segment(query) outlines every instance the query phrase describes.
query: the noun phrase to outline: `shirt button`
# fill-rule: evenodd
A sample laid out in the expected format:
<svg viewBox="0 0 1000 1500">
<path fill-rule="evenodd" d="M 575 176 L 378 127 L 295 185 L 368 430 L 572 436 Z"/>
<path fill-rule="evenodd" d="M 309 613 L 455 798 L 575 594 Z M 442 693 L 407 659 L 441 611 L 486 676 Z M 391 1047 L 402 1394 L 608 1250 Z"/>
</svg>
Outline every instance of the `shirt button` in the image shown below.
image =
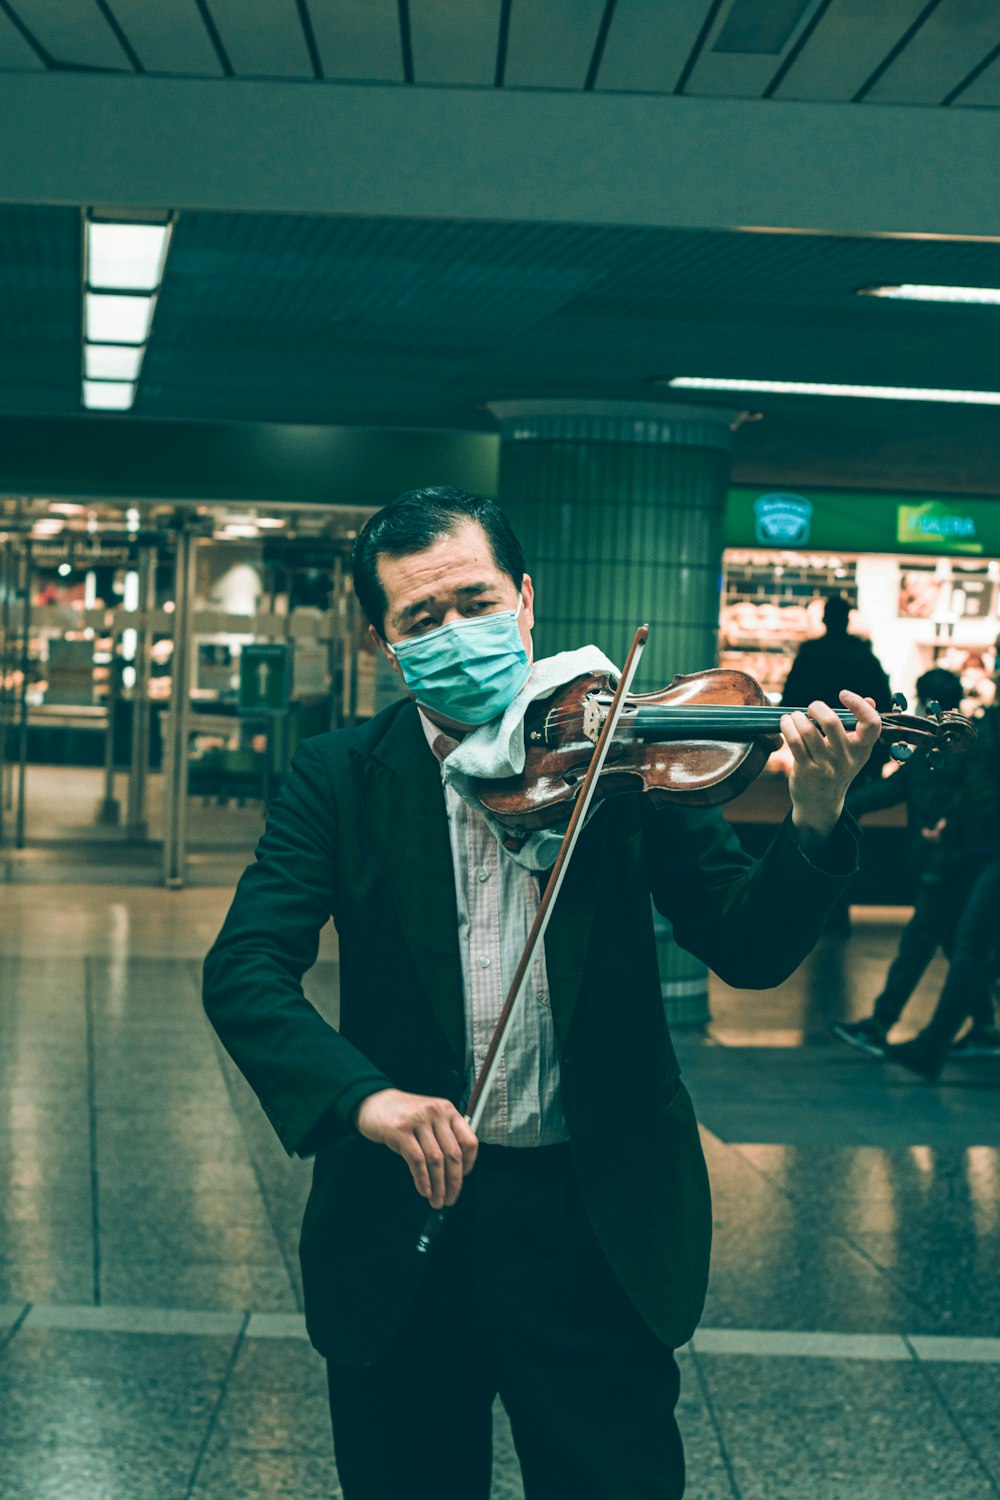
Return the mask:
<svg viewBox="0 0 1000 1500">
<path fill-rule="evenodd" d="M 479 964 L 484 970 L 490 966 L 490 958 L 483 954 L 479 959 Z"/>
<path fill-rule="evenodd" d="M 477 872 L 477 877 L 480 882 L 484 882 L 489 879 L 490 873 L 486 868 L 480 868 Z"/>
</svg>

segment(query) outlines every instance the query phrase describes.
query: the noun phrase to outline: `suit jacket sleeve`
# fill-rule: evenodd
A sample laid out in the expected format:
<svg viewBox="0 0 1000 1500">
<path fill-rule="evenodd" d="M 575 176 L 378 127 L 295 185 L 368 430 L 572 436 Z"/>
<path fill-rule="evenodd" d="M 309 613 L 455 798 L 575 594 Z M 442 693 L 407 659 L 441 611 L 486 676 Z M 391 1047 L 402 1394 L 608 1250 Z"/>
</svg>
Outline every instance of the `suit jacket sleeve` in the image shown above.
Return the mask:
<svg viewBox="0 0 1000 1500">
<path fill-rule="evenodd" d="M 331 785 L 316 748 L 307 741 L 300 745 L 280 794 L 270 807 L 266 829 L 256 851 L 256 860 L 241 877 L 225 925 L 205 961 L 203 995 L 206 1011 L 224 1046 L 250 1083 L 288 1153 L 308 1154 L 326 1139 L 350 1128 L 353 1109 L 367 1095 L 392 1082 L 320 1016 L 303 994 L 302 977 L 316 960 L 321 930 L 335 909 L 336 807 Z"/>
<path fill-rule="evenodd" d="M 724 981 L 741 988 L 769 988 L 784 981 L 814 946 L 830 910 L 857 870 L 858 830 L 850 814 L 844 814 L 830 838 L 821 865 L 808 860 L 796 842 L 789 818 L 782 824 L 764 855 L 757 861 L 747 854 L 717 808 L 687 810 L 654 808 L 648 795 L 642 799 L 648 878 L 655 906 L 672 924 L 677 942 L 713 969 Z"/>
</svg>

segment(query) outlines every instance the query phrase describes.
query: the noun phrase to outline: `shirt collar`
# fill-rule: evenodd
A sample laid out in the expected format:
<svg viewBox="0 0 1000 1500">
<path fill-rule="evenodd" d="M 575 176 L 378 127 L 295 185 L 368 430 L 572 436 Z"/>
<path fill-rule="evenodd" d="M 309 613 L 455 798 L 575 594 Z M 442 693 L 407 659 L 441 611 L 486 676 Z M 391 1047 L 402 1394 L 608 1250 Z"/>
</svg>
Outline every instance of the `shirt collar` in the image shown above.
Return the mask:
<svg viewBox="0 0 1000 1500">
<path fill-rule="evenodd" d="M 444 729 L 432 722 L 418 704 L 418 711 L 422 728 L 428 743 L 433 753 L 440 762 L 444 761 L 450 753 L 458 747 L 460 741 L 447 733 Z"/>
</svg>

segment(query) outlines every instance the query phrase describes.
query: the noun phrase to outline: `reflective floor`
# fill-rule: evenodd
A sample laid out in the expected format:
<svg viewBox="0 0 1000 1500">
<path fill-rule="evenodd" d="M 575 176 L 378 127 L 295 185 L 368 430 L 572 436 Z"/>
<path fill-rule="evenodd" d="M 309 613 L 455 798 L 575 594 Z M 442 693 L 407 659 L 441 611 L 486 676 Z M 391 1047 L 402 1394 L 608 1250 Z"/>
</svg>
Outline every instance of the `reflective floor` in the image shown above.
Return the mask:
<svg viewBox="0 0 1000 1500">
<path fill-rule="evenodd" d="M 322 1366 L 303 1338 L 296 1244 L 309 1167 L 287 1160 L 246 1087 L 216 1046 L 198 1005 L 198 962 L 222 919 L 229 891 L 13 883 L 0 898 L 0 1498 L 13 1500 L 325 1500 L 339 1492 L 330 1452 Z M 898 935 L 901 912 L 866 910 L 848 942 L 825 941 L 789 984 L 759 996 L 714 985 L 709 1036 L 680 1038 L 681 1060 L 704 1127 L 717 1207 L 714 1274 L 702 1330 L 684 1353 L 681 1418 L 689 1459 L 691 1500 L 921 1500 L 1000 1496 L 1000 1062 L 953 1062 L 932 1089 L 836 1045 L 825 1031 L 831 1018 L 866 1013 Z M 495 1500 L 522 1494 L 508 1431 L 497 1410 Z M 336 1007 L 336 942 L 328 934 L 309 987 L 331 1017 Z M 932 1003 L 942 969 L 931 971 L 914 1004 L 914 1024 Z"/>
</svg>

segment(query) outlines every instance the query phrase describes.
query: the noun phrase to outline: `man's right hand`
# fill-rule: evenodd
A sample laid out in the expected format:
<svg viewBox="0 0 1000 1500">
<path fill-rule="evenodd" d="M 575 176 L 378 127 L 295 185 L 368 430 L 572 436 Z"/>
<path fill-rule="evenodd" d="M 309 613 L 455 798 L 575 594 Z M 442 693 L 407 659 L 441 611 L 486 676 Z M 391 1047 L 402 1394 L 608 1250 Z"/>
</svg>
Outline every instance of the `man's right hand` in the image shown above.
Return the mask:
<svg viewBox="0 0 1000 1500">
<path fill-rule="evenodd" d="M 476 1159 L 478 1141 L 467 1121 L 449 1100 L 389 1089 L 368 1095 L 355 1111 L 354 1122 L 359 1132 L 368 1140 L 388 1146 L 407 1161 L 417 1192 L 427 1198 L 434 1209 L 454 1205 L 460 1193 L 464 1175 L 471 1171 Z"/>
</svg>

